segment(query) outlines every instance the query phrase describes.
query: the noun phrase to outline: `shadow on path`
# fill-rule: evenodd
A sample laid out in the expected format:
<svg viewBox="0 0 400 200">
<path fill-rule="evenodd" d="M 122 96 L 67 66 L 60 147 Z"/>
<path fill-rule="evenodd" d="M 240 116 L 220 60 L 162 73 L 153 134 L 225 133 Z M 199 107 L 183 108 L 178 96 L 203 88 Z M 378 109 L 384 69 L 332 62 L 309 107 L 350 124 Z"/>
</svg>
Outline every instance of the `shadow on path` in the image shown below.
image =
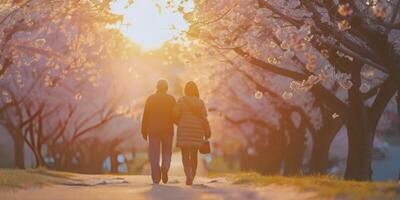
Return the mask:
<svg viewBox="0 0 400 200">
<path fill-rule="evenodd" d="M 144 196 L 149 200 L 167 200 L 188 199 L 192 200 L 213 199 L 222 199 L 227 200 L 238 199 L 242 199 L 255 200 L 262 199 L 256 191 L 249 190 L 245 189 L 233 188 L 224 188 L 214 187 L 203 184 L 196 184 L 196 185 L 184 187 L 180 186 L 166 185 L 153 185 L 149 191 L 144 193 Z"/>
<path fill-rule="evenodd" d="M 149 191 L 144 193 L 144 196 L 149 200 L 167 200 L 186 199 L 199 200 L 198 195 L 193 189 L 169 185 L 153 185 Z"/>
</svg>

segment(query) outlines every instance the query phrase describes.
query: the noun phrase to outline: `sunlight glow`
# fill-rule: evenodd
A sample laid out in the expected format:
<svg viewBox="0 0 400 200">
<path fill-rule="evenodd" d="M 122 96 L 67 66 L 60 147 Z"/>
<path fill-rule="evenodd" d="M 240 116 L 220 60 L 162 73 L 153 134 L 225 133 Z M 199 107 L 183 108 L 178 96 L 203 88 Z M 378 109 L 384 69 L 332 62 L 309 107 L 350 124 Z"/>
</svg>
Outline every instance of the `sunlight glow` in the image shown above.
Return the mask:
<svg viewBox="0 0 400 200">
<path fill-rule="evenodd" d="M 172 39 L 181 32 L 187 30 L 188 26 L 181 13 L 174 12 L 171 10 L 165 9 L 166 1 L 164 0 L 159 1 L 153 0 L 136 0 L 133 4 L 126 8 L 127 2 L 126 0 L 117 0 L 112 6 L 112 11 L 117 14 L 120 14 L 124 16 L 124 21 L 119 28 L 125 36 L 129 38 L 134 42 L 140 45 L 143 50 L 147 51 L 159 48 L 167 41 Z M 185 11 L 190 10 L 193 4 L 190 0 L 185 6 Z"/>
</svg>

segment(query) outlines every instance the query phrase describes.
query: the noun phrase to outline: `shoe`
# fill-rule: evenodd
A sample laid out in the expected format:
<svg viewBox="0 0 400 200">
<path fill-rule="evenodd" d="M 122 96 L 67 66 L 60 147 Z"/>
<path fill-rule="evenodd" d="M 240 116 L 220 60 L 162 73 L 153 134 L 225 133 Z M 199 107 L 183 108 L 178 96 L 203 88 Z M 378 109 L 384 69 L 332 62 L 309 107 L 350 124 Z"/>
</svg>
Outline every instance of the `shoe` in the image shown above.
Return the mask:
<svg viewBox="0 0 400 200">
<path fill-rule="evenodd" d="M 160 173 L 154 174 L 152 174 L 152 179 L 153 185 L 158 185 L 160 183 L 161 179 L 161 171 Z"/>
<path fill-rule="evenodd" d="M 162 182 L 165 184 L 168 183 L 168 170 L 166 168 L 162 168 L 161 173 Z"/>
<path fill-rule="evenodd" d="M 191 178 L 186 178 L 186 185 L 192 185 L 193 183 L 193 179 Z"/>
</svg>

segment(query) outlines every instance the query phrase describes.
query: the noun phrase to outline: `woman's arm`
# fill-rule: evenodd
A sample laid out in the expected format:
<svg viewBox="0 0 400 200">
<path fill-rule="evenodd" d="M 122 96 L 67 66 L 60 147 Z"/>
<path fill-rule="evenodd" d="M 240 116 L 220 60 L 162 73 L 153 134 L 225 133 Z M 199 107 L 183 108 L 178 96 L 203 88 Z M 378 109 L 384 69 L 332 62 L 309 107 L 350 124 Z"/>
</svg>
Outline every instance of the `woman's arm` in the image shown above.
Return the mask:
<svg viewBox="0 0 400 200">
<path fill-rule="evenodd" d="M 206 129 L 207 129 L 205 134 L 205 138 L 208 139 L 211 137 L 211 130 L 207 117 L 208 116 L 206 107 L 203 101 L 202 102 L 201 115 L 203 116 L 206 121 L 206 127 L 207 125 Z"/>
<path fill-rule="evenodd" d="M 178 125 L 179 120 L 181 116 L 182 111 L 182 107 L 181 103 L 182 104 L 180 100 L 177 100 L 179 101 L 175 104 L 172 114 L 174 123 Z"/>
<path fill-rule="evenodd" d="M 207 110 L 204 102 L 202 100 L 201 112 L 201 116 L 202 116 L 207 119 L 208 113 L 207 115 Z"/>
</svg>

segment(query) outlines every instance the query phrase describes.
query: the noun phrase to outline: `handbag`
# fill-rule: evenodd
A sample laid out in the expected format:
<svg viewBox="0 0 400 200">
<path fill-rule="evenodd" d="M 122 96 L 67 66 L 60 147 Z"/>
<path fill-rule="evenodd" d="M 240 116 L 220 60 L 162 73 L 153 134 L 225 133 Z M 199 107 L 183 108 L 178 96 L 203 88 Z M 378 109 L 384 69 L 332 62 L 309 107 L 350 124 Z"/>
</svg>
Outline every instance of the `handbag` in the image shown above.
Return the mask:
<svg viewBox="0 0 400 200">
<path fill-rule="evenodd" d="M 201 146 L 199 148 L 199 152 L 202 154 L 207 154 L 211 153 L 211 146 L 209 140 L 205 140 Z"/>
</svg>

